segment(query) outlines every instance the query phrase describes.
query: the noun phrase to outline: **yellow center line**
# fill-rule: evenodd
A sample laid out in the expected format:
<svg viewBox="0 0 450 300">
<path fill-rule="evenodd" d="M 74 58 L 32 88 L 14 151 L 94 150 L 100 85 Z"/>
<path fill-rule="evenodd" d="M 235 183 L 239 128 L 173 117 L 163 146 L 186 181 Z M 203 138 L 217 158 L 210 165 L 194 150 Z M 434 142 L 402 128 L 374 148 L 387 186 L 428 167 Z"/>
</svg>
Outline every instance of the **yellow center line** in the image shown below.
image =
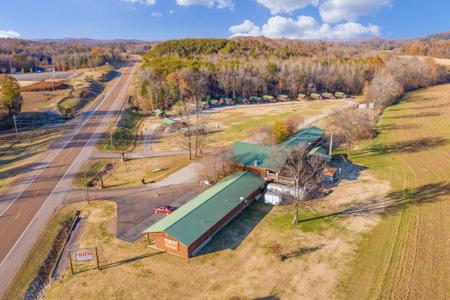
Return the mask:
<svg viewBox="0 0 450 300">
<path fill-rule="evenodd" d="M 19 218 L 22 213 L 22 211 L 20 211 L 15 217 L 16 220 Z"/>
</svg>

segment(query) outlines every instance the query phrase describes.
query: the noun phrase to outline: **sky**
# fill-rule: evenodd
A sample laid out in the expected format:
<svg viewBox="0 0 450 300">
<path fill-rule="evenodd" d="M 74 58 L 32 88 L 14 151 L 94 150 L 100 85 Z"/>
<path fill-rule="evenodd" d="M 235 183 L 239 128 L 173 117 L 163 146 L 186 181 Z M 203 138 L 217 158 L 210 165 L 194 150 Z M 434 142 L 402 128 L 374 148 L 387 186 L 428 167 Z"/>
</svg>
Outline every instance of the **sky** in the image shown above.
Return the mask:
<svg viewBox="0 0 450 300">
<path fill-rule="evenodd" d="M 450 30 L 450 0 L 275 0 L 0 0 L 0 37 L 18 37 L 28 39 L 59 38 L 130 39 L 153 40 L 164 40 L 191 37 L 209 37 L 225 38 L 235 36 L 264 36 L 274 38 L 340 40 L 350 40 L 376 37 L 393 38 L 406 38 L 429 35 Z"/>
</svg>

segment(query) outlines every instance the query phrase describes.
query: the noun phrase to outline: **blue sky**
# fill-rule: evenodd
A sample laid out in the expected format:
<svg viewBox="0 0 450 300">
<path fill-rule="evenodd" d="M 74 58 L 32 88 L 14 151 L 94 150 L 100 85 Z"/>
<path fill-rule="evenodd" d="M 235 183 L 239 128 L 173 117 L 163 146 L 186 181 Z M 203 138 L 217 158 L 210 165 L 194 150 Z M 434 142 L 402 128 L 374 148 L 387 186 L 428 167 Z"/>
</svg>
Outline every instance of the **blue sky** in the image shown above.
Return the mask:
<svg viewBox="0 0 450 300">
<path fill-rule="evenodd" d="M 450 30 L 450 0 L 421 1 L 415 0 L 38 0 L 0 0 L 0 37 L 11 37 L 18 36 L 29 39 L 44 38 L 83 37 L 104 39 L 121 38 L 132 38 L 150 40 L 161 40 L 188 37 L 228 37 L 234 35 L 243 35 L 311 39 L 354 39 L 378 36 L 389 38 L 403 38 L 427 35 Z"/>
</svg>

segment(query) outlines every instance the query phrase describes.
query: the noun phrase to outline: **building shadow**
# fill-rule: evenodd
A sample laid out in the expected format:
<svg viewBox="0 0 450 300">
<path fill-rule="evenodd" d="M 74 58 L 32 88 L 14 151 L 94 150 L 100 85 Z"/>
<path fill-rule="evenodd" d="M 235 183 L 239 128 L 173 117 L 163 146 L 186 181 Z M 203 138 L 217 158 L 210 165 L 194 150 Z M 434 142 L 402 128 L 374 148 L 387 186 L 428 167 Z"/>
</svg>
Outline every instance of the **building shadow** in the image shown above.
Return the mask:
<svg viewBox="0 0 450 300">
<path fill-rule="evenodd" d="M 253 203 L 248 207 L 237 217 L 224 227 L 217 235 L 213 237 L 210 243 L 196 255 L 199 256 L 216 252 L 228 249 L 235 250 L 245 239 L 261 221 L 271 211 L 272 207 L 264 204 L 261 200 Z"/>
</svg>

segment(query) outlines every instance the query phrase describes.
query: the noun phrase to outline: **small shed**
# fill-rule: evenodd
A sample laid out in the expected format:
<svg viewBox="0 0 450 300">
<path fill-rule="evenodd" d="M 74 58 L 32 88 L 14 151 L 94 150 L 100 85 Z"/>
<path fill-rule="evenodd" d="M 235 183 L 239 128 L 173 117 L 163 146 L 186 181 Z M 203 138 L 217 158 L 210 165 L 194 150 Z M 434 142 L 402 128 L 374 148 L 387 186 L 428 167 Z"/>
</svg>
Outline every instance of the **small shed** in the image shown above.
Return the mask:
<svg viewBox="0 0 450 300">
<path fill-rule="evenodd" d="M 277 98 L 277 100 L 281 102 L 285 102 L 289 101 L 289 96 L 287 95 L 281 94 L 283 95 L 278 95 Z"/>
<path fill-rule="evenodd" d="M 154 112 L 157 117 L 161 118 L 165 118 L 166 116 L 165 112 L 159 109 L 156 109 Z"/>
<path fill-rule="evenodd" d="M 307 99 L 307 95 L 305 94 L 300 93 L 299 95 L 298 93 L 297 99 L 298 101 L 302 101 Z"/>
<path fill-rule="evenodd" d="M 247 98 L 245 97 L 238 97 L 237 99 L 237 103 L 240 104 L 247 104 L 249 102 Z"/>
<path fill-rule="evenodd" d="M 253 103 L 260 103 L 262 100 L 262 98 L 258 96 L 251 96 L 250 98 L 250 102 Z"/>
<path fill-rule="evenodd" d="M 227 224 L 232 220 L 257 198 L 261 198 L 265 185 L 265 181 L 254 173 L 246 171 L 236 173 L 226 178 L 202 193 L 163 219 L 142 232 L 152 236 L 155 242 L 155 247 L 161 250 L 174 255 L 186 258 L 194 256 L 206 245 L 211 241 L 212 237 L 216 234 Z"/>
<path fill-rule="evenodd" d="M 316 93 L 312 93 L 310 94 L 310 98 L 311 98 L 315 100 L 322 100 L 322 96 L 320 94 Z"/>
<path fill-rule="evenodd" d="M 275 100 L 275 98 L 273 96 L 269 95 L 265 95 L 261 98 L 266 102 L 274 102 Z"/>
<path fill-rule="evenodd" d="M 336 98 L 346 98 L 346 94 L 342 92 L 336 92 L 335 95 Z"/>
<path fill-rule="evenodd" d="M 322 94 L 322 98 L 327 99 L 335 99 L 335 96 L 331 93 L 325 92 L 323 93 Z"/>
</svg>

